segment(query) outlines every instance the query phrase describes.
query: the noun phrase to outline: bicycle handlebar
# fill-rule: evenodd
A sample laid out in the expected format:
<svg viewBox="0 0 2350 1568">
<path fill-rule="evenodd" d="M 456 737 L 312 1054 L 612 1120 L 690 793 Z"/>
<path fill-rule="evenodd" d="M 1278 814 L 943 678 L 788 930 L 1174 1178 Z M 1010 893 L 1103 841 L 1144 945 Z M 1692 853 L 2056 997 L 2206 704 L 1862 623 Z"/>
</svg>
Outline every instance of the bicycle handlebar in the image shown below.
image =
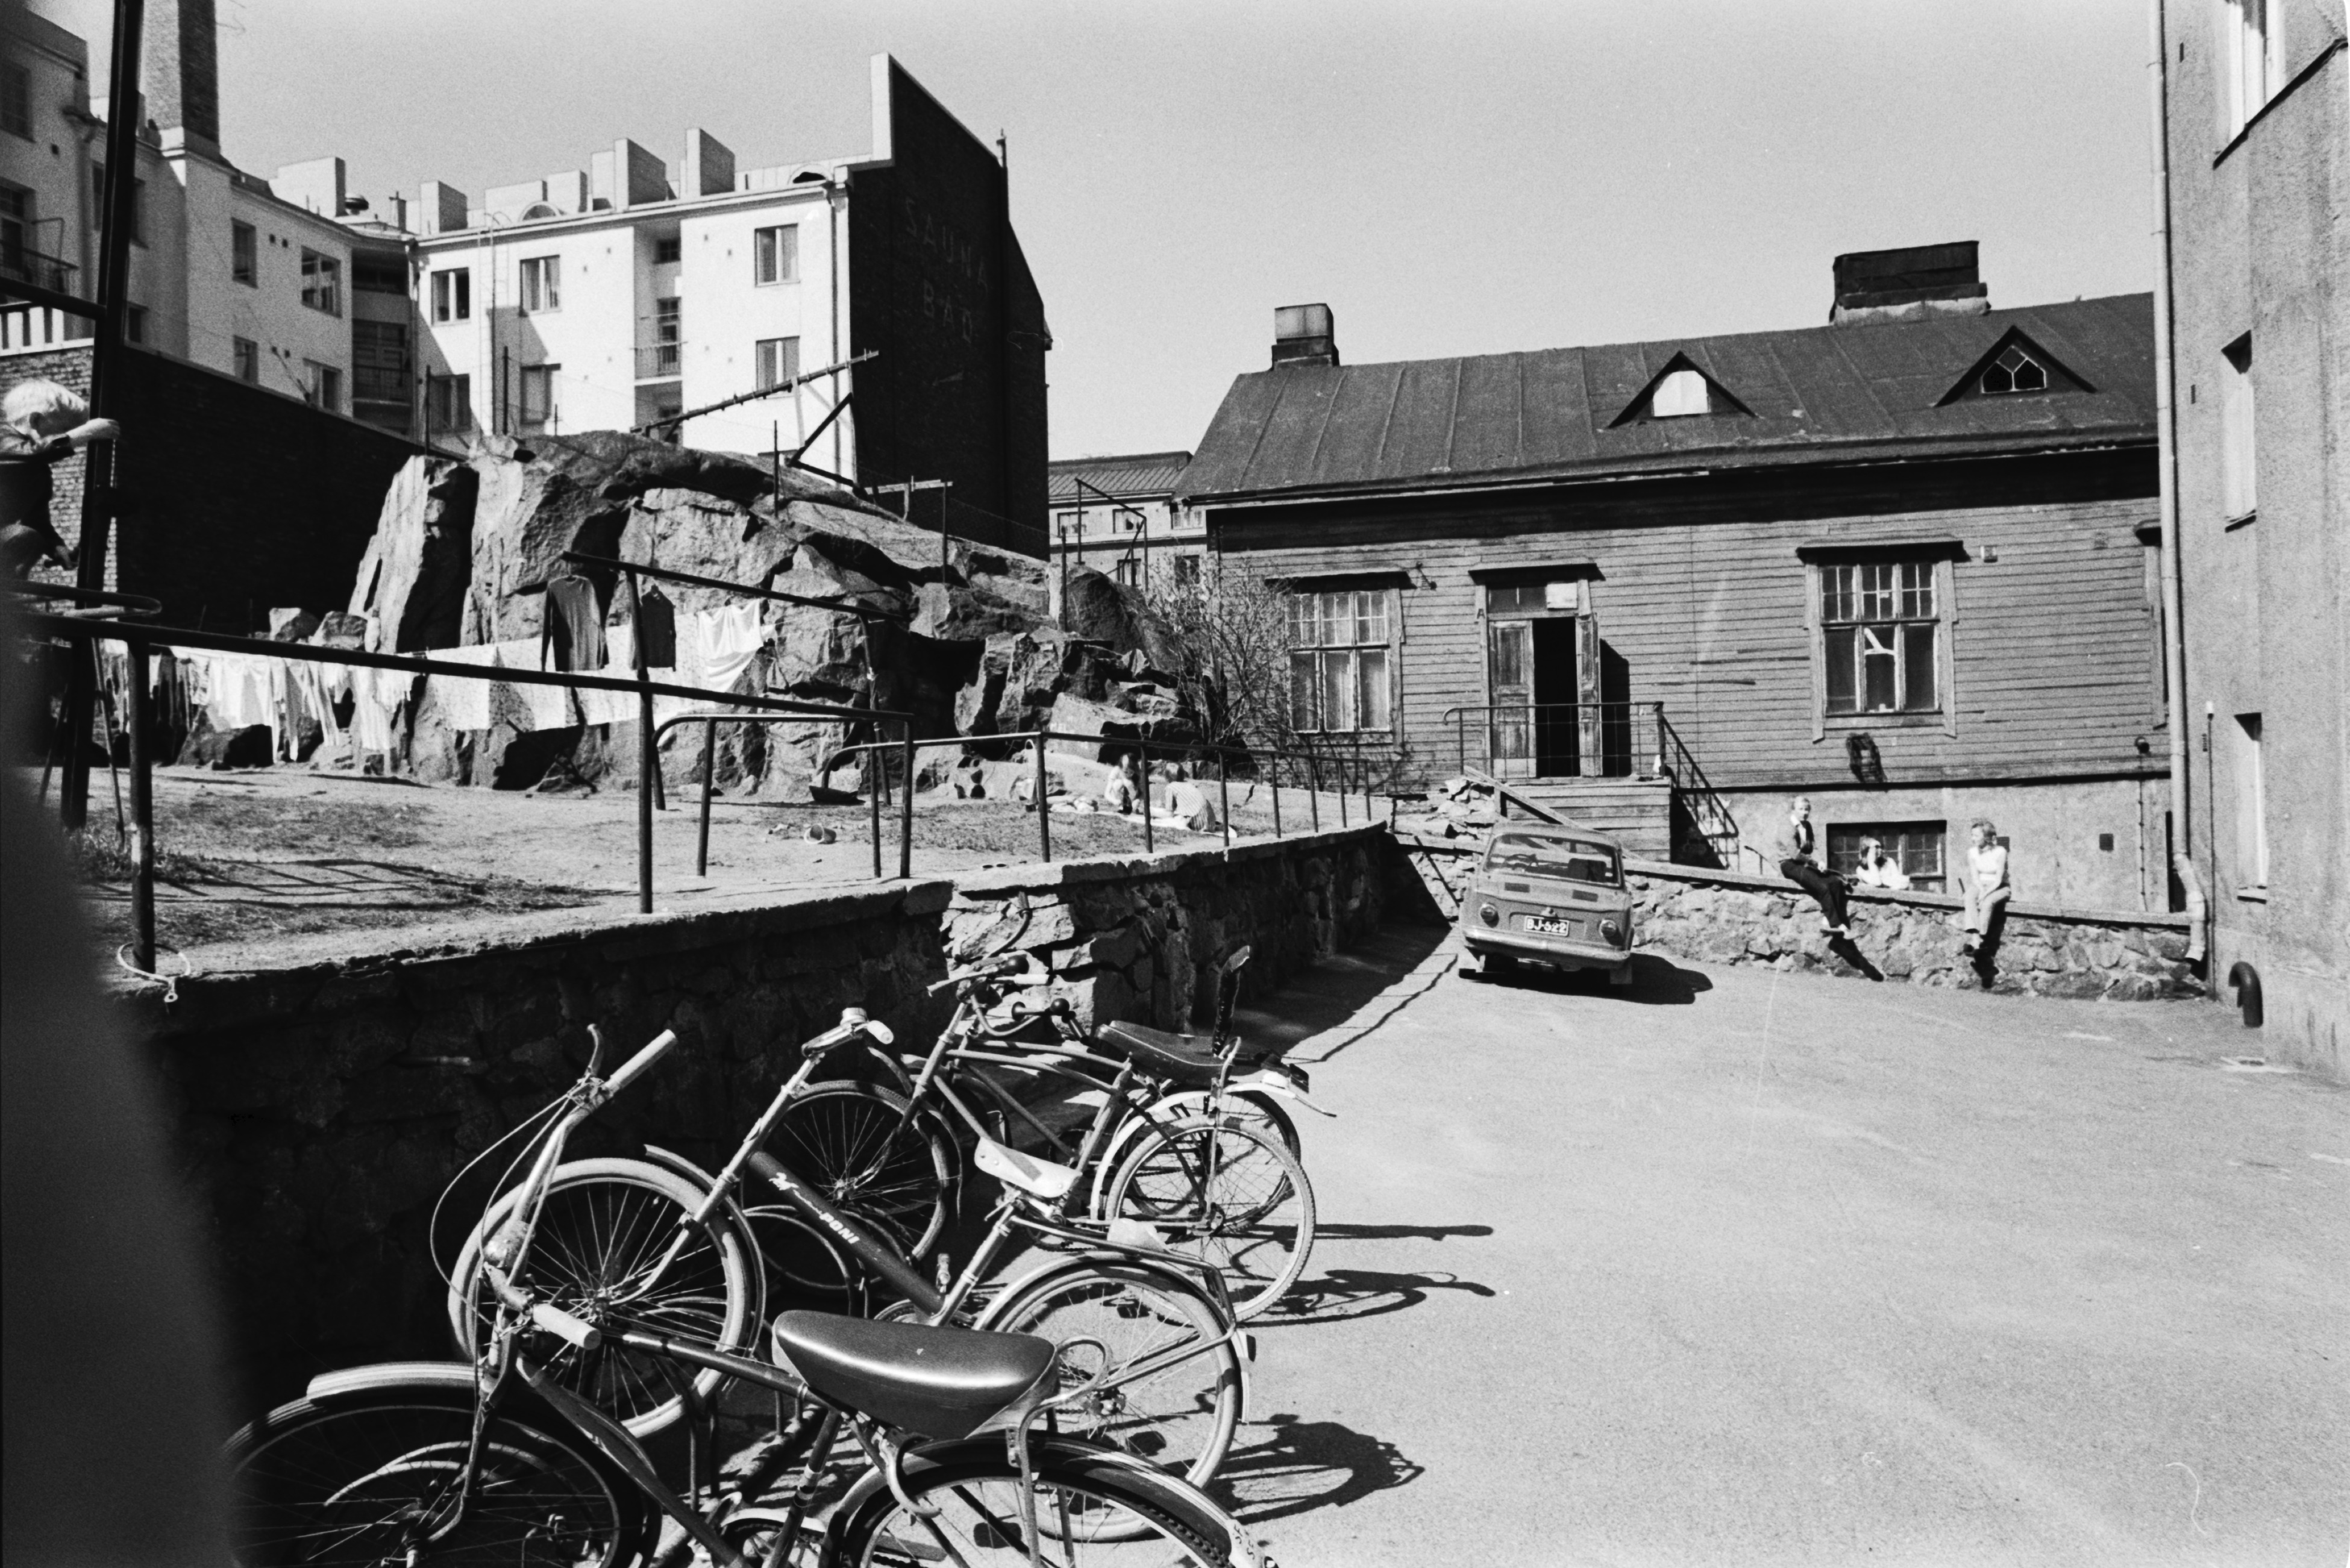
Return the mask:
<svg viewBox="0 0 2350 1568">
<path fill-rule="evenodd" d="M 1033 965 L 1041 968 L 1033 953 L 1019 951 L 1001 955 L 962 970 L 951 971 L 944 979 L 928 987 L 929 993 L 935 994 L 949 988 L 996 974 L 1007 969 L 1025 965 Z M 1044 977 L 1049 979 L 1050 972 L 1047 969 Z"/>
<path fill-rule="evenodd" d="M 847 1043 L 861 1032 L 882 1046 L 894 1044 L 894 1033 L 885 1024 L 871 1019 L 861 1008 L 844 1008 L 839 1025 L 804 1043 L 801 1047 L 804 1057 L 815 1059 Z"/>
<path fill-rule="evenodd" d="M 535 1303 L 530 1306 L 528 1315 L 536 1326 L 556 1334 L 586 1352 L 594 1352 L 601 1346 L 603 1336 L 599 1330 L 567 1312 L 544 1303 Z"/>
<path fill-rule="evenodd" d="M 635 1055 L 617 1068 L 606 1082 L 607 1092 L 617 1095 L 663 1054 L 677 1044 L 678 1038 L 673 1031 L 664 1030 Z"/>
</svg>

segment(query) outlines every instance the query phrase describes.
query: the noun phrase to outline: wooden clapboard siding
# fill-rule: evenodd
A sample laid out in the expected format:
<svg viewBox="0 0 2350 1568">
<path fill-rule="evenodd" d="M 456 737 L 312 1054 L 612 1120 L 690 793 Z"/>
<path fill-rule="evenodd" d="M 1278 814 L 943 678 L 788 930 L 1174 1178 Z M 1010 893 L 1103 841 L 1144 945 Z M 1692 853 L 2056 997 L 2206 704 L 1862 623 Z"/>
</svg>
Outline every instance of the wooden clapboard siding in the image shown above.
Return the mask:
<svg viewBox="0 0 2350 1568">
<path fill-rule="evenodd" d="M 1403 738 L 1425 773 L 1455 766 L 1454 732 L 1444 712 L 1488 701 L 1480 568 L 1593 563 L 1599 576 L 1588 587 L 1603 640 L 1627 661 L 1633 701 L 1659 703 L 1716 785 L 1744 788 L 1852 782 L 1846 733 L 1866 731 L 1891 784 L 2094 776 L 2159 771 L 2135 743 L 2161 725 L 2158 627 L 2135 527 L 2151 517 L 2155 466 L 2150 448 L 2057 458 L 1874 465 L 1863 470 L 1742 472 L 1634 483 L 1565 486 L 1492 496 L 1417 496 L 1208 511 L 1223 568 L 1276 579 L 1375 571 L 1403 574 L 1399 678 Z M 1948 567 L 1949 716 L 1918 725 L 1830 720 L 1815 738 L 1810 568 L 1795 553 L 1804 545 L 1890 545 L 1937 538 L 1960 540 L 1966 555 Z"/>
</svg>

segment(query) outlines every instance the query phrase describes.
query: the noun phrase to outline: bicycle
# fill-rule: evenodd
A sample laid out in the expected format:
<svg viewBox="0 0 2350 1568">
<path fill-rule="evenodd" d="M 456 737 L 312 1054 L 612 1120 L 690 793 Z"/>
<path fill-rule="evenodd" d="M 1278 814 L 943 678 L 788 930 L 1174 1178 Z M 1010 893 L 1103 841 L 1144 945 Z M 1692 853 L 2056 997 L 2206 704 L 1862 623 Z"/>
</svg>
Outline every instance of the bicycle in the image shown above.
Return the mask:
<svg viewBox="0 0 2350 1568">
<path fill-rule="evenodd" d="M 470 1352 L 495 1317 L 497 1268 L 515 1277 L 515 1237 L 548 1236 L 550 1206 L 560 1201 L 559 1246 L 542 1247 L 531 1264 L 531 1281 L 550 1301 L 601 1330 L 618 1325 L 672 1329 L 681 1321 L 724 1351 L 746 1351 L 764 1309 L 753 1303 L 749 1282 L 764 1275 L 755 1222 L 792 1220 L 820 1245 L 841 1277 L 879 1282 L 898 1293 L 899 1308 L 939 1324 L 967 1320 L 982 1330 L 1026 1332 L 1096 1346 L 1097 1393 L 1072 1415 L 1083 1433 L 1206 1482 L 1221 1465 L 1245 1406 L 1251 1339 L 1240 1334 L 1220 1276 L 1159 1246 L 1156 1236 L 1066 1217 L 1057 1209 L 1076 1174 L 988 1142 L 977 1158 L 1005 1187 L 993 1223 L 954 1282 L 926 1281 L 900 1250 L 763 1149 L 772 1126 L 830 1053 L 858 1038 L 889 1042 L 889 1030 L 853 1008 L 837 1027 L 801 1046 L 803 1060 L 718 1174 L 704 1174 L 673 1155 L 668 1167 L 618 1158 L 561 1163 L 561 1144 L 597 1102 L 592 1092 L 574 1086 L 527 1182 L 495 1200 L 467 1238 L 451 1272 L 450 1318 L 460 1347 Z M 715 1391 L 714 1373 L 682 1389 L 624 1347 L 578 1369 L 570 1385 L 641 1438 L 697 1411 Z M 983 1283 L 1015 1232 L 1060 1252 L 981 1300 Z M 778 1192 L 784 1206 L 743 1208 L 737 1198 L 746 1177 Z M 737 1274 L 696 1265 L 705 1258 L 750 1260 Z M 804 1419 L 785 1433 L 795 1441 L 807 1434 Z"/>
<path fill-rule="evenodd" d="M 738 1495 L 714 1492 L 699 1507 L 670 1489 L 629 1429 L 574 1390 L 554 1364 L 596 1361 L 613 1342 L 663 1366 L 681 1385 L 703 1372 L 750 1381 L 823 1406 L 828 1430 L 846 1423 L 870 1468 L 833 1510 L 822 1534 L 818 1563 L 1043 1563 L 1050 1541 L 1055 1563 L 1161 1562 L 1169 1546 L 1200 1568 L 1270 1568 L 1239 1526 L 1194 1487 L 1134 1459 L 1048 1431 L 1058 1407 L 1091 1394 L 1092 1384 L 1059 1388 L 1057 1348 L 1041 1338 L 792 1312 L 775 1324 L 776 1364 L 635 1328 L 610 1334 L 543 1299 L 525 1283 L 539 1215 L 573 1116 L 559 1116 L 498 1239 L 513 1248 L 483 1266 L 497 1304 L 491 1326 L 469 1364 L 394 1363 L 326 1375 L 230 1441 L 235 1556 L 254 1568 L 421 1562 L 619 1568 L 645 1552 L 657 1510 L 673 1519 L 718 1568 L 747 1568 L 749 1547 L 764 1568 L 779 1568 L 807 1542 L 806 1484 L 781 1509 L 747 1508 Z M 604 1080 L 600 1034 L 582 1082 L 554 1108 L 605 1104 L 676 1043 L 666 1032 Z"/>
</svg>

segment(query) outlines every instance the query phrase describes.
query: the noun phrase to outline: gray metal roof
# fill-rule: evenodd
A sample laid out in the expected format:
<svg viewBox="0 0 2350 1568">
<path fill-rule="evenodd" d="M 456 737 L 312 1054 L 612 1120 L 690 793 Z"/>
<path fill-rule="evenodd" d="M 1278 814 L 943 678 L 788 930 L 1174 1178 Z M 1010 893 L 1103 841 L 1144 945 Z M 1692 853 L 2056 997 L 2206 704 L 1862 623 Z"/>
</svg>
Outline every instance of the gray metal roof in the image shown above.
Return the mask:
<svg viewBox="0 0 2350 1568">
<path fill-rule="evenodd" d="M 2052 449 L 2154 441 L 2155 424 L 2152 296 L 2137 294 L 1968 316 L 1430 360 L 1338 367 L 1291 365 L 1237 377 L 1176 488 L 1191 499 L 1380 493 L 1624 472 Z M 2020 331 L 2085 387 L 2050 394 L 1946 399 L 2012 329 Z M 1683 356 L 1751 411 L 1616 422 L 1677 356 Z"/>
<path fill-rule="evenodd" d="M 1049 495 L 1053 502 L 1075 502 L 1078 495 L 1076 481 L 1083 478 L 1093 489 L 1118 497 L 1169 495 L 1193 454 L 1179 451 L 1057 461 L 1048 464 Z"/>
</svg>

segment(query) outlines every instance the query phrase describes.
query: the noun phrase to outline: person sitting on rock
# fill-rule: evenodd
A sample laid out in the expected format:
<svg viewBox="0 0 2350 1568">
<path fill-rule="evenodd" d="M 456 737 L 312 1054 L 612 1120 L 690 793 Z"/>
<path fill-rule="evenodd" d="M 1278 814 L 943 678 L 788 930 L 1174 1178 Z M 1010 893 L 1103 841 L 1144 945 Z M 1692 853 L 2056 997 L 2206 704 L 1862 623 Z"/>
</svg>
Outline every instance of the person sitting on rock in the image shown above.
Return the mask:
<svg viewBox="0 0 2350 1568">
<path fill-rule="evenodd" d="M 1807 797 L 1799 795 L 1793 802 L 1788 815 L 1774 831 L 1770 852 L 1781 875 L 1810 893 L 1821 906 L 1829 936 L 1850 939 L 1843 887 L 1837 877 L 1823 871 L 1814 857 L 1817 840 L 1810 821 L 1811 805 Z"/>
<path fill-rule="evenodd" d="M 1907 890 L 1913 885 L 1898 861 L 1886 855 L 1881 839 L 1866 836 L 1861 843 L 1858 861 L 1853 879 L 1856 884 L 1891 890 Z"/>
<path fill-rule="evenodd" d="M 1967 934 L 1962 944 L 1965 953 L 1978 952 L 2000 909 L 2007 902 L 2011 893 L 2008 848 L 1997 839 L 1994 825 L 1988 819 L 1976 819 L 1970 826 L 1969 877 L 1964 887 L 1965 907 L 1962 924 Z"/>
</svg>

